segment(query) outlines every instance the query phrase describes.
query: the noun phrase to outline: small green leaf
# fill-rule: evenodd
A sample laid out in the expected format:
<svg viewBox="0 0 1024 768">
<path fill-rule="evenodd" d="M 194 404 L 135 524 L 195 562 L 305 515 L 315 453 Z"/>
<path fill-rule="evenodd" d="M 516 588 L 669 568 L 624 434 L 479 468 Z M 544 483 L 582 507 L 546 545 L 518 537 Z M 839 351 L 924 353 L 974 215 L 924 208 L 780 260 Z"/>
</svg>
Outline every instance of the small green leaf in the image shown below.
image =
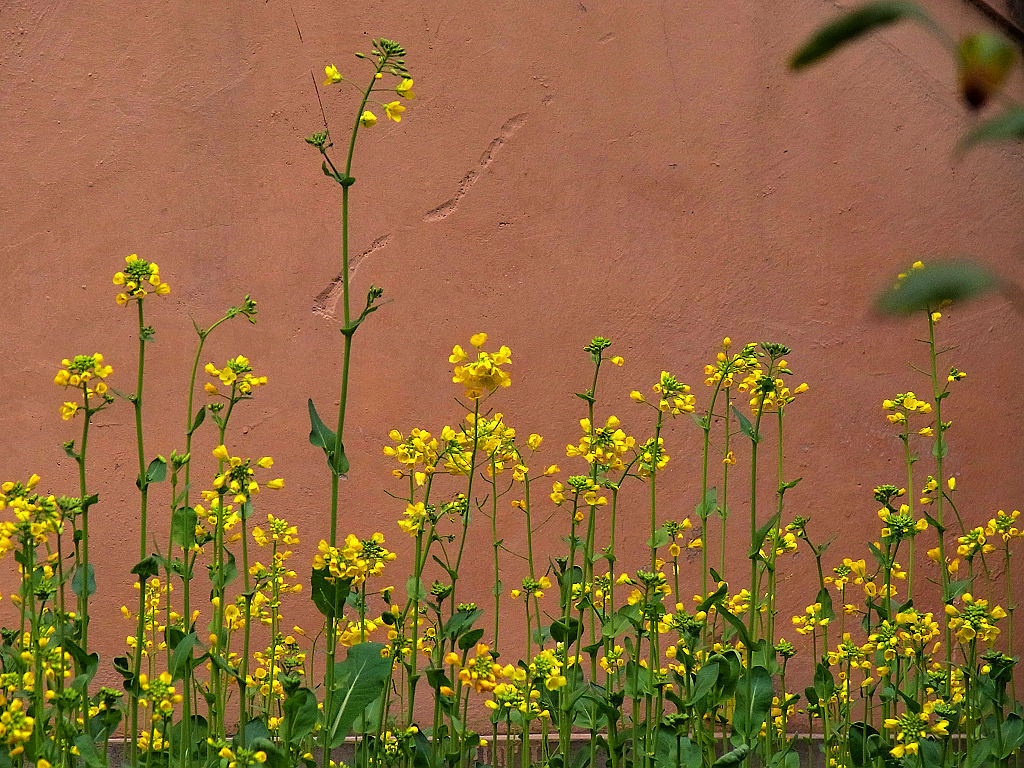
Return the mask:
<svg viewBox="0 0 1024 768">
<path fill-rule="evenodd" d="M 710 516 L 717 508 L 717 487 L 711 487 L 706 490 L 703 500 L 696 505 L 695 510 L 695 515 L 703 520 Z"/>
<path fill-rule="evenodd" d="M 197 411 L 195 416 L 189 429 L 188 434 L 190 436 L 195 432 L 204 421 L 206 416 L 207 411 L 206 407 L 202 407 Z"/>
<path fill-rule="evenodd" d="M 159 455 L 149 463 L 146 474 L 147 482 L 152 483 L 158 483 L 165 480 L 167 472 L 167 466 L 165 458 Z"/>
<path fill-rule="evenodd" d="M 552 638 L 557 642 L 563 642 L 569 645 L 573 643 L 581 636 L 583 629 L 582 623 L 574 617 L 568 617 L 559 619 L 553 622 L 550 629 Z"/>
<path fill-rule="evenodd" d="M 653 536 L 647 540 L 647 547 L 650 549 L 656 549 L 667 545 L 672 539 L 663 526 L 655 531 Z"/>
<path fill-rule="evenodd" d="M 753 426 L 749 419 L 734 406 L 733 407 L 733 413 L 737 416 L 740 426 L 741 432 L 751 439 L 751 441 L 756 443 L 760 441 L 760 437 L 755 434 Z"/>
<path fill-rule="evenodd" d="M 72 580 L 72 592 L 77 596 L 82 597 L 83 588 L 86 590 L 88 595 L 94 595 L 97 589 L 95 577 L 95 572 L 92 563 L 89 563 L 87 571 L 88 575 L 83 584 L 83 567 L 80 565 L 75 568 L 74 574 Z"/>
<path fill-rule="evenodd" d="M 827 24 L 815 32 L 793 56 L 790 62 L 791 69 L 801 69 L 829 55 L 842 46 L 880 27 L 906 19 L 913 19 L 922 22 L 929 27 L 934 28 L 935 24 L 925 12 L 914 4 L 907 2 L 878 1 L 869 3 L 850 12 Z"/>
<path fill-rule="evenodd" d="M 337 439 L 335 433 L 326 426 L 319 416 L 311 398 L 308 398 L 308 408 L 311 425 L 311 431 L 309 437 L 309 441 L 313 446 L 322 448 L 330 461 L 336 446 Z"/>
<path fill-rule="evenodd" d="M 174 648 L 170 661 L 168 670 L 171 674 L 174 680 L 183 679 L 186 673 L 190 671 L 193 667 L 192 649 L 198 644 L 198 639 L 196 633 L 192 632 L 182 637 Z"/>
</svg>

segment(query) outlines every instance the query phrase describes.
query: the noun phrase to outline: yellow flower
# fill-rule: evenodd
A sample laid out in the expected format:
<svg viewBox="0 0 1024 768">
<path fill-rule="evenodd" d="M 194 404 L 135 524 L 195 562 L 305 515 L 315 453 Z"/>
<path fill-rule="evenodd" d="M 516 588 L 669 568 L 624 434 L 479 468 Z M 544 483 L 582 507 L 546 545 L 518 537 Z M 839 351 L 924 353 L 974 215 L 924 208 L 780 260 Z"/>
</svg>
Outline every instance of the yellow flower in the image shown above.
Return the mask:
<svg viewBox="0 0 1024 768">
<path fill-rule="evenodd" d="M 335 65 L 326 65 L 325 70 L 326 79 L 322 85 L 331 85 L 340 82 L 344 79 Z"/>
<path fill-rule="evenodd" d="M 377 118 L 371 111 L 367 110 L 362 113 L 359 121 L 361 125 L 367 127 L 371 127 L 376 124 Z"/>
<path fill-rule="evenodd" d="M 395 89 L 396 94 L 402 98 L 411 99 L 416 95 L 412 92 L 413 79 L 408 78 L 404 78 Z"/>
<path fill-rule="evenodd" d="M 68 401 L 63 404 L 59 410 L 63 420 L 68 420 L 72 418 L 80 407 L 77 403 Z"/>
<path fill-rule="evenodd" d="M 402 114 L 406 109 L 398 100 L 391 102 L 384 105 L 387 118 L 395 122 L 401 122 L 402 118 Z"/>
</svg>

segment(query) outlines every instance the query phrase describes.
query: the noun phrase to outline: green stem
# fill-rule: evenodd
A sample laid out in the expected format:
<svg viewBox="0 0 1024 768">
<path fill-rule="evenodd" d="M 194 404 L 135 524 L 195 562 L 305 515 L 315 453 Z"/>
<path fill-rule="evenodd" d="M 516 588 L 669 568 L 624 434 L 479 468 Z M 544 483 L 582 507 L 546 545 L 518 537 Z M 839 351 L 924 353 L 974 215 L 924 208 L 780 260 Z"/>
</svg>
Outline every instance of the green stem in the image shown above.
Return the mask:
<svg viewBox="0 0 1024 768">
<path fill-rule="evenodd" d="M 137 299 L 137 310 L 139 337 L 136 391 L 132 401 L 134 407 L 136 434 L 136 442 L 139 470 L 140 502 L 140 536 L 139 559 L 140 563 L 146 557 L 148 493 L 143 435 L 142 406 L 145 360 L 145 347 L 146 343 L 143 304 L 142 299 Z M 141 670 L 142 656 L 144 651 L 145 605 L 146 580 L 140 574 L 139 611 L 136 632 L 136 644 L 133 673 L 136 686 Z M 131 693 L 131 758 L 134 763 L 138 758 L 138 717 L 139 709 L 138 694 Z"/>
</svg>

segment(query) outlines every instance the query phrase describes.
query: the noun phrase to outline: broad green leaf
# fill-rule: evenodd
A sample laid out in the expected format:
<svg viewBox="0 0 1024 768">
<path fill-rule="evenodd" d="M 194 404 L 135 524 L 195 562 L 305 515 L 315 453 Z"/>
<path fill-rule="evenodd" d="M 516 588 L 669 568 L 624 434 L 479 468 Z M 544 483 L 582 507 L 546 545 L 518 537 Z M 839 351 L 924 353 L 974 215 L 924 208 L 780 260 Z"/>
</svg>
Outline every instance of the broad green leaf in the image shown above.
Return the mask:
<svg viewBox="0 0 1024 768">
<path fill-rule="evenodd" d="M 476 628 L 478 629 L 469 630 L 458 639 L 458 646 L 460 650 L 468 650 L 477 644 L 483 636 L 484 632 L 483 628 Z"/>
<path fill-rule="evenodd" d="M 335 579 L 330 579 L 326 570 L 319 570 L 313 569 L 311 575 L 311 597 L 318 610 L 326 619 L 333 619 L 340 615 L 343 609 L 349 593 L 351 584 L 349 580 Z"/>
<path fill-rule="evenodd" d="M 158 456 L 152 460 L 148 466 L 146 474 L 147 482 L 152 483 L 158 483 L 165 480 L 167 472 L 167 464 L 164 456 Z"/>
<path fill-rule="evenodd" d="M 235 556 L 231 551 L 225 551 L 226 559 L 222 565 L 214 564 L 207 566 L 210 574 L 210 582 L 213 587 L 217 589 L 222 589 L 235 580 L 238 574 Z"/>
<path fill-rule="evenodd" d="M 767 719 L 771 706 L 773 690 L 771 676 L 765 667 L 755 666 L 747 671 L 746 675 L 738 683 L 736 689 L 736 707 L 733 718 L 735 732 L 748 742 L 754 739 Z"/>
<path fill-rule="evenodd" d="M 563 642 L 567 644 L 573 643 L 581 636 L 583 629 L 582 623 L 574 617 L 570 617 L 558 619 L 552 623 L 550 629 L 552 638 L 557 642 Z"/>
<path fill-rule="evenodd" d="M 917 20 L 934 29 L 935 24 L 927 14 L 915 4 L 906 2 L 878 1 L 868 3 L 832 21 L 815 32 L 793 56 L 789 66 L 794 69 L 801 69 L 829 55 L 842 46 L 880 27 L 906 19 Z"/>
<path fill-rule="evenodd" d="M 931 262 L 923 269 L 909 270 L 903 279 L 879 296 L 876 302 L 877 307 L 882 313 L 904 315 L 918 311 L 935 309 L 945 300 L 960 301 L 978 295 L 996 287 L 998 281 L 988 270 L 972 262 L 963 261 Z"/>
<path fill-rule="evenodd" d="M 651 549 L 656 549 L 667 545 L 671 541 L 671 537 L 667 532 L 663 526 L 655 531 L 653 536 L 648 539 L 647 543 L 647 547 Z"/>
<path fill-rule="evenodd" d="M 283 706 L 284 715 L 288 723 L 287 731 L 290 744 L 297 745 L 312 731 L 316 724 L 318 716 L 317 700 L 312 691 L 307 688 L 299 688 L 285 699 Z"/>
<path fill-rule="evenodd" d="M 387 647 L 380 643 L 364 642 L 351 647 L 345 660 L 335 665 L 335 680 L 331 711 L 325 713 L 329 744 L 332 749 L 338 747 L 344 741 L 356 720 L 381 695 L 391 674 L 392 661 L 390 657 L 384 658 L 380 653 Z"/>
<path fill-rule="evenodd" d="M 194 541 L 195 531 L 197 520 L 197 515 L 193 507 L 179 507 L 172 512 L 171 527 L 171 540 L 174 545 L 185 548 L 190 547 Z"/>
<path fill-rule="evenodd" d="M 103 757 L 97 750 L 89 734 L 83 733 L 75 737 L 74 741 L 75 745 L 78 749 L 79 755 L 87 768 L 104 768 L 106 762 Z"/>
<path fill-rule="evenodd" d="M 710 691 L 718 680 L 720 669 L 719 665 L 711 663 L 701 667 L 696 675 L 689 700 L 686 703 L 687 706 L 697 706 L 701 701 Z"/>
<path fill-rule="evenodd" d="M 131 569 L 131 573 L 139 576 L 140 584 L 152 577 L 158 575 L 159 571 L 159 561 L 151 554 L 139 562 Z"/>
</svg>

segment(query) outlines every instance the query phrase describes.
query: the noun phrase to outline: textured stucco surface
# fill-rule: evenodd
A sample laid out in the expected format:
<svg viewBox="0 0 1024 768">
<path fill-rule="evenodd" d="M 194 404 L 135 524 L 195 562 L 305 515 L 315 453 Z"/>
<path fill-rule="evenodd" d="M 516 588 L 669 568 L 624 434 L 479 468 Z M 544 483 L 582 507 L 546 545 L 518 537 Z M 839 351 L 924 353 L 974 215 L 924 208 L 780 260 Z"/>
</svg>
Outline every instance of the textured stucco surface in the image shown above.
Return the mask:
<svg viewBox="0 0 1024 768">
<path fill-rule="evenodd" d="M 801 39 L 846 4 L 808 0 L 685 2 L 315 3 L 308 0 L 216 3 L 12 2 L 0 7 L 0 261 L 3 271 L 0 474 L 4 480 L 38 472 L 54 493 L 76 493 L 76 468 L 59 447 L 79 430 L 56 414 L 63 394 L 50 383 L 61 357 L 101 350 L 115 369 L 112 386 L 131 389 L 135 362 L 134 315 L 114 305 L 110 276 L 129 252 L 157 262 L 174 293 L 146 303 L 157 336 L 148 353 L 146 451 L 151 455 L 183 446 L 184 391 L 194 339 L 189 316 L 206 325 L 248 292 L 260 302 L 258 326 L 236 321 L 212 336 L 204 363 L 246 353 L 271 384 L 233 418 L 231 448 L 244 455 L 273 455 L 288 487 L 258 507 L 298 523 L 303 541 L 294 558 L 300 574 L 326 525 L 328 477 L 317 451 L 307 444 L 306 396 L 331 413 L 342 349 L 333 283 L 340 271 L 340 192 L 302 138 L 323 126 L 310 75 L 332 62 L 361 84 L 365 65 L 350 56 L 380 34 L 405 44 L 417 94 L 400 125 L 381 123 L 361 136 L 354 169 L 352 240 L 356 297 L 373 282 L 390 302 L 357 333 L 347 446 L 353 469 L 343 486 L 344 528 L 365 536 L 379 529 L 406 555 L 407 543 L 394 524 L 402 508 L 381 490 L 398 490 L 381 447 L 390 428 L 439 430 L 459 419 L 446 358 L 452 346 L 480 330 L 512 348 L 514 385 L 490 402 L 521 432 L 547 436 L 537 465 L 557 462 L 574 472 L 561 447 L 575 437 L 590 366 L 581 346 L 595 333 L 611 338 L 627 363 L 604 378 L 599 414 L 617 413 L 631 432 L 646 433 L 650 422 L 625 396 L 670 369 L 705 398 L 702 369 L 723 337 L 786 342 L 795 376 L 813 389 L 789 415 L 787 476 L 805 478 L 787 497 L 789 514 L 810 514 L 817 537 L 837 536 L 827 560 L 866 556 L 861 542 L 878 531 L 871 487 L 901 478 L 900 446 L 879 407 L 883 398 L 928 384 L 907 362 L 923 367 L 922 325 L 879 319 L 870 310 L 873 294 L 912 259 L 967 254 L 1024 283 L 1024 156 L 1017 145 L 991 146 L 955 159 L 952 147 L 973 121 L 957 100 L 950 60 L 933 40 L 911 26 L 888 30 L 801 76 L 789 74 L 783 63 Z M 1022 316 L 1000 297 L 952 309 L 940 326 L 944 340 L 960 346 L 948 359 L 970 374 L 950 400 L 950 470 L 959 477 L 962 515 L 969 524 L 1024 504 L 1024 445 L 1019 432 Z M 136 461 L 130 407 L 121 403 L 99 416 L 90 450 L 90 483 L 102 498 L 92 517 L 99 582 L 92 636 L 109 657 L 131 630 L 116 609 L 135 600 L 127 572 L 137 553 Z M 699 430 L 684 417 L 665 433 L 672 461 L 659 487 L 665 517 L 691 514 L 698 499 Z M 812 601 L 813 561 L 803 552 L 780 582 L 785 611 Z M 646 538 L 644 493 L 637 487 L 627 497 L 622 547 L 639 554 Z M 336 140 L 349 131 L 355 90 L 321 89 Z M 977 10 L 956 0 L 925 3 L 956 32 L 985 26 Z M 745 565 L 745 506 L 733 507 L 731 554 Z M 169 500 L 163 487 L 153 493 L 151 512 L 163 550 Z M 523 549 L 519 511 L 503 507 L 506 546 Z M 468 579 L 489 579 L 484 548 L 468 565 Z M 565 532 L 560 514 L 540 534 L 548 545 Z M 215 435 L 204 430 L 197 452 L 205 463 Z M 697 560 L 687 562 L 688 596 L 696 584 Z M 522 574 L 508 558 L 505 589 Z"/>
</svg>

